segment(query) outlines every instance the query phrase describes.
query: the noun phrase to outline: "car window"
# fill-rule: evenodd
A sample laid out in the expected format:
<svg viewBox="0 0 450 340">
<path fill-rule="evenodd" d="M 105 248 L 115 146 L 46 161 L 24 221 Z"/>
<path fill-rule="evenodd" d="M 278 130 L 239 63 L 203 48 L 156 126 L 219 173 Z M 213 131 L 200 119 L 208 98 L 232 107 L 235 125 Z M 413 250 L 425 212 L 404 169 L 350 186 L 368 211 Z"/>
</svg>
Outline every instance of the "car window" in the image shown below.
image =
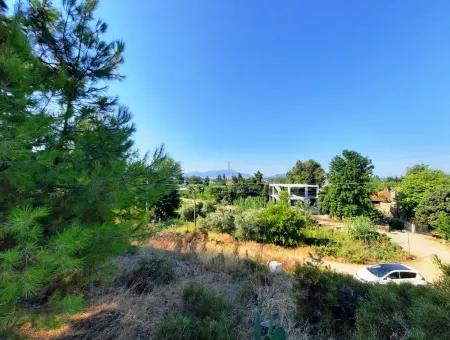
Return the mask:
<svg viewBox="0 0 450 340">
<path fill-rule="evenodd" d="M 403 279 L 409 279 L 416 278 L 416 273 L 412 272 L 400 272 L 400 278 Z"/>
<path fill-rule="evenodd" d="M 389 277 L 387 278 L 394 279 L 399 279 L 399 272 L 393 272 L 387 276 Z"/>
</svg>

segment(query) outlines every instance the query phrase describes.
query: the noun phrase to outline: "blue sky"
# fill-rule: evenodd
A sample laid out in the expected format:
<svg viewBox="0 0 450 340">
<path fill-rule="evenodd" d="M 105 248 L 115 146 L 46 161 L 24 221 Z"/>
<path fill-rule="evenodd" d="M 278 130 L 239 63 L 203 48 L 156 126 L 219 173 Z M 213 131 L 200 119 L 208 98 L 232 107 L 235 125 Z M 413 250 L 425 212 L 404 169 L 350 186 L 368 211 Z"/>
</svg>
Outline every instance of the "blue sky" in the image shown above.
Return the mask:
<svg viewBox="0 0 450 340">
<path fill-rule="evenodd" d="M 450 1 L 379 0 L 375 1 L 243 1 L 179 0 L 137 1 L 102 0 L 96 14 L 110 25 L 108 37 L 119 38 L 126 43 L 125 62 L 121 70 L 127 79 L 111 86 L 111 92 L 119 95 L 122 103 L 130 106 L 137 128 L 136 145 L 141 151 L 150 150 L 161 143 L 165 144 L 170 155 L 180 162 L 186 171 L 225 168 L 230 160 L 232 168 L 245 172 L 260 170 L 267 175 L 286 172 L 298 159 L 317 159 L 327 170 L 330 159 L 344 149 L 352 149 L 372 158 L 378 175 L 401 175 L 406 167 L 421 161 L 450 172 Z"/>
</svg>

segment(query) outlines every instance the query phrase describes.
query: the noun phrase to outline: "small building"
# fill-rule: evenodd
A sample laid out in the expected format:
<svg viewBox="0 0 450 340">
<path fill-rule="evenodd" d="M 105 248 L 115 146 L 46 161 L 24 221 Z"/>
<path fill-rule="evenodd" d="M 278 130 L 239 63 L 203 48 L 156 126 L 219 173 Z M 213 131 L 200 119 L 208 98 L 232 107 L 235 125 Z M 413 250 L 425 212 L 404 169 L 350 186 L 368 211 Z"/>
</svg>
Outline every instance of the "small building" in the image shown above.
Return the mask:
<svg viewBox="0 0 450 340">
<path fill-rule="evenodd" d="M 388 217 L 392 217 L 397 215 L 396 194 L 394 190 L 385 189 L 377 192 L 378 193 L 373 194 L 369 197 L 375 208 L 381 212 L 384 216 Z"/>
<path fill-rule="evenodd" d="M 319 190 L 319 185 L 303 184 L 281 184 L 274 183 L 269 185 L 268 191 L 269 201 L 273 202 L 277 202 L 279 199 L 279 194 L 283 191 L 287 191 L 289 199 L 289 203 L 292 205 L 300 201 L 308 201 L 313 204 L 317 201 Z"/>
</svg>

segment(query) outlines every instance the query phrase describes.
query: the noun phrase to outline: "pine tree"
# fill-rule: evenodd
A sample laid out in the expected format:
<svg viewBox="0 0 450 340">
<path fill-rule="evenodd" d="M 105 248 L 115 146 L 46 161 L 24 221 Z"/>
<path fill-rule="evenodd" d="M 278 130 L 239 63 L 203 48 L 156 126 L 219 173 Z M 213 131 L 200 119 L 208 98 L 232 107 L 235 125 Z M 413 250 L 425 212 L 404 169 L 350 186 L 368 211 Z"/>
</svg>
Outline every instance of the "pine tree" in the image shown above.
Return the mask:
<svg viewBox="0 0 450 340">
<path fill-rule="evenodd" d="M 118 104 L 117 98 L 107 96 L 107 85 L 109 81 L 123 78 L 118 72 L 124 46 L 121 42 L 105 42 L 102 37 L 106 30 L 106 24 L 93 18 L 97 1 L 64 0 L 61 11 L 49 1 L 33 1 L 29 0 L 12 18 L 0 13 L 0 272 L 0 329 L 13 326 L 25 312 L 27 305 L 60 312 L 63 306 L 75 310 L 82 306 L 81 298 L 72 296 L 73 288 L 96 279 L 102 279 L 110 271 L 107 259 L 128 249 L 130 239 L 145 231 L 152 209 L 165 197 L 173 193 L 179 183 L 180 167 L 160 148 L 150 157 L 138 158 L 131 139 L 134 129 L 128 109 Z"/>
</svg>

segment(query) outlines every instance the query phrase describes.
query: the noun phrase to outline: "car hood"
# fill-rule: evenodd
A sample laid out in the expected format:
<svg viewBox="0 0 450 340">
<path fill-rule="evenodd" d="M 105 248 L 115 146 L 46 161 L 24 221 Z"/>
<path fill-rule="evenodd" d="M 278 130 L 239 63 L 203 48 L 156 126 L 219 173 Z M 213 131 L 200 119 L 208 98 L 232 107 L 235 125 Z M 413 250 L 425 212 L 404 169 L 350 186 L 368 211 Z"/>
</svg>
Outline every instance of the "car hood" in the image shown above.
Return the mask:
<svg viewBox="0 0 450 340">
<path fill-rule="evenodd" d="M 379 278 L 373 274 L 365 268 L 362 268 L 356 272 L 356 277 L 361 280 L 363 281 L 370 282 L 379 281 Z"/>
</svg>

